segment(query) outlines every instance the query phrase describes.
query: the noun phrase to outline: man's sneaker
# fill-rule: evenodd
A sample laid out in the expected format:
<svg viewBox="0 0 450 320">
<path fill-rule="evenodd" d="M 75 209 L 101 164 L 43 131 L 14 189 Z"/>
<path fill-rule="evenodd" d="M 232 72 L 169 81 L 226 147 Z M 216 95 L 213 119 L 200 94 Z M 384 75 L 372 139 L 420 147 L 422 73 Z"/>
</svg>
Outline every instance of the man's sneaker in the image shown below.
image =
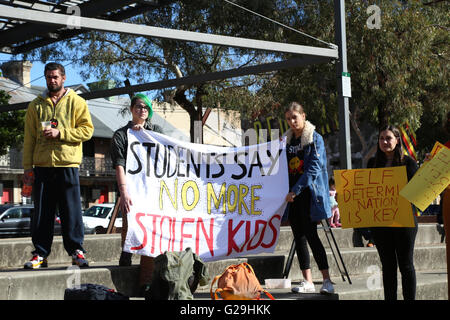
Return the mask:
<svg viewBox="0 0 450 320">
<path fill-rule="evenodd" d="M 74 254 L 72 254 L 72 265 L 76 265 L 80 267 L 89 267 L 88 262 L 84 256 L 83 252 L 80 250 L 76 250 Z"/>
<path fill-rule="evenodd" d="M 24 266 L 25 269 L 37 269 L 41 268 L 48 267 L 47 259 L 38 255 L 39 254 L 34 254 L 31 260 L 25 263 Z"/>
<path fill-rule="evenodd" d="M 294 287 L 290 290 L 295 293 L 313 293 L 315 292 L 315 288 L 314 284 L 309 282 L 305 280 L 301 280 L 303 281 L 298 285 L 300 286 Z"/>
<path fill-rule="evenodd" d="M 332 283 L 331 280 L 327 279 L 326 278 L 323 282 L 323 284 L 320 290 L 320 293 L 325 294 L 330 294 L 334 293 L 334 288 Z"/>
</svg>

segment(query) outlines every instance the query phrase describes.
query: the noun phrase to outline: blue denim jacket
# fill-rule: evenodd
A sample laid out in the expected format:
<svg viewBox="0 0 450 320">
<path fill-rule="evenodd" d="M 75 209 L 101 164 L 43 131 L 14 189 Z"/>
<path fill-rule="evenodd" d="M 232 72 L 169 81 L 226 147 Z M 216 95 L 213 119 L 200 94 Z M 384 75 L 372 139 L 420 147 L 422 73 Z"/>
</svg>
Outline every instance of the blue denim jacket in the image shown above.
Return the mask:
<svg viewBox="0 0 450 320">
<path fill-rule="evenodd" d="M 315 131 L 315 126 L 308 121 L 306 121 L 301 140 L 302 146 L 304 150 L 304 172 L 294 186 L 289 190 L 298 195 L 305 189 L 303 188 L 309 188 L 311 192 L 311 217 L 312 221 L 318 221 L 322 219 L 326 219 L 331 217 L 331 209 L 329 195 L 329 184 L 327 168 L 327 159 L 324 141 L 321 135 Z M 292 131 L 288 130 L 285 135 L 287 136 L 287 143 L 292 139 Z"/>
</svg>

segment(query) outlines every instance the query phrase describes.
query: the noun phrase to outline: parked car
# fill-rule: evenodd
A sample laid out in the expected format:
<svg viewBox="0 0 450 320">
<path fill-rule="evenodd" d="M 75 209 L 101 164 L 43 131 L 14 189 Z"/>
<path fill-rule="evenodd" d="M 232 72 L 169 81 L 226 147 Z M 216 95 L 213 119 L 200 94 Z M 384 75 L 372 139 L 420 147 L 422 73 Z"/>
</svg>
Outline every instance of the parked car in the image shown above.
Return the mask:
<svg viewBox="0 0 450 320">
<path fill-rule="evenodd" d="M 1 205 L 0 206 L 0 214 L 2 213 L 8 209 L 14 206 L 13 204 L 3 204 Z"/>
<path fill-rule="evenodd" d="M 88 234 L 105 233 L 108 227 L 114 209 L 115 203 L 106 203 L 102 204 L 97 204 L 92 206 L 83 212 L 83 221 L 85 228 L 85 233 Z M 122 227 L 122 217 L 120 209 L 114 224 L 115 227 Z"/>
<path fill-rule="evenodd" d="M 30 205 L 6 205 L 10 206 L 0 214 L 0 238 L 13 237 L 27 237 L 31 236 L 30 231 L 31 216 L 34 212 L 34 206 Z M 61 226 L 60 221 L 58 216 L 55 216 L 54 233 L 56 235 L 61 235 Z M 0 209 L 0 211 L 5 208 L 4 207 Z"/>
</svg>

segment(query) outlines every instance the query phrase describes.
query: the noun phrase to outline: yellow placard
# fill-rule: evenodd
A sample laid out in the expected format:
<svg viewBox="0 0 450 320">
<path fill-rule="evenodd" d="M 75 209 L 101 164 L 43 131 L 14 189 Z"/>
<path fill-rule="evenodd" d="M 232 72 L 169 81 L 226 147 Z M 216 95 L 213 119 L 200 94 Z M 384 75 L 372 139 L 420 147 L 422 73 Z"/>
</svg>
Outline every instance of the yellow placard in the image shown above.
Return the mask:
<svg viewBox="0 0 450 320">
<path fill-rule="evenodd" d="M 434 154 L 432 159 L 425 164 L 414 176 L 405 187 L 401 189 L 400 194 L 412 203 L 423 212 L 450 183 L 450 149 L 443 147 L 438 150 L 438 152 Z"/>
<path fill-rule="evenodd" d="M 437 141 L 434 146 L 430 154 L 432 159 L 441 149 L 449 149 L 446 146 Z"/>
<path fill-rule="evenodd" d="M 448 149 L 446 146 L 437 141 L 436 141 L 434 146 L 433 147 L 431 152 L 430 153 L 430 161 L 442 148 Z M 429 161 L 425 161 L 416 173 L 416 175 L 426 166 Z"/>
<path fill-rule="evenodd" d="M 404 198 L 400 195 L 400 191 L 407 183 L 406 166 L 394 167 L 368 169 L 334 170 L 334 174 L 338 196 L 337 199 L 339 206 L 342 228 L 381 227 L 414 227 L 414 221 L 411 204 Z"/>
</svg>

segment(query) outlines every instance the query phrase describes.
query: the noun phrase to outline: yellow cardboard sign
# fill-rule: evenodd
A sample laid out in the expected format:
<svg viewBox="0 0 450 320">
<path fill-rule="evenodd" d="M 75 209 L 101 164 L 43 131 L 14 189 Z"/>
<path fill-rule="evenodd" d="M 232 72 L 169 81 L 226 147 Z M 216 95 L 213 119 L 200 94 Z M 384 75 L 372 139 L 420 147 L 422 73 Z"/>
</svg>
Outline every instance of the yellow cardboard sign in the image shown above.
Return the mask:
<svg viewBox="0 0 450 320">
<path fill-rule="evenodd" d="M 425 164 L 414 176 L 405 187 L 401 189 L 400 194 L 412 203 L 423 212 L 432 202 L 450 183 L 450 149 L 443 147 L 438 150 L 438 152 L 434 154 L 432 159 Z"/>
<path fill-rule="evenodd" d="M 379 227 L 414 227 L 414 222 L 412 208 L 411 204 L 404 198 L 400 195 L 400 191 L 407 183 L 406 166 L 394 167 L 368 169 L 334 170 L 334 174 L 338 196 L 337 199 L 339 206 L 342 228 Z"/>
<path fill-rule="evenodd" d="M 432 159 L 440 150 L 444 148 L 448 149 L 446 146 L 437 141 L 436 141 L 434 146 L 433 147 L 431 152 L 430 153 L 430 159 Z M 429 161 L 425 161 L 416 173 L 416 175 L 426 166 Z"/>
<path fill-rule="evenodd" d="M 442 149 L 446 148 L 449 149 L 446 146 L 437 141 L 436 142 L 431 152 L 431 154 L 430 152 L 432 158 Z"/>
</svg>

